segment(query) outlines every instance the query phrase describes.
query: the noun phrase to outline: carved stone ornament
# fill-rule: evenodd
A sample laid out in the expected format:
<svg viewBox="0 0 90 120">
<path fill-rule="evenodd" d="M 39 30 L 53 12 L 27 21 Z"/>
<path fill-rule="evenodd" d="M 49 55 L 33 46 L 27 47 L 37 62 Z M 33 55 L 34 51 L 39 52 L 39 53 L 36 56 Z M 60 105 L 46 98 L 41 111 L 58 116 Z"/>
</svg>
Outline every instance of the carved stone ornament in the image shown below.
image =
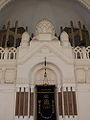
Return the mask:
<svg viewBox="0 0 90 120">
<path fill-rule="evenodd" d="M 55 28 L 53 24 L 51 23 L 52 22 L 47 19 L 43 19 L 40 21 L 39 22 L 36 26 L 36 35 L 41 34 L 50 34 L 54 35 L 55 33 Z"/>
</svg>

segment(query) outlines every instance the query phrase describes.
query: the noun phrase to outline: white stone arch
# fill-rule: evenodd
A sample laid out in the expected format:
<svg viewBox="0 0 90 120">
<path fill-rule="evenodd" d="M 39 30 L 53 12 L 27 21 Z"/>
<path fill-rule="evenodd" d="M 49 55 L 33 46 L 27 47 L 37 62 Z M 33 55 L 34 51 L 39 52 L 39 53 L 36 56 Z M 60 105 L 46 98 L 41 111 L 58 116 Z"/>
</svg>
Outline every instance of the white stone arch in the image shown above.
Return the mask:
<svg viewBox="0 0 90 120">
<path fill-rule="evenodd" d="M 47 73 L 49 81 L 49 84 L 54 84 L 57 86 L 60 86 L 61 85 L 63 80 L 63 76 L 62 72 L 59 67 L 55 64 L 51 62 L 47 62 Z M 38 83 L 37 79 L 38 80 L 37 76 L 39 76 L 37 74 L 41 73 L 42 75 L 41 76 L 42 78 L 40 80 L 41 80 L 41 84 L 43 84 L 43 80 L 44 76 L 43 78 L 44 73 L 44 63 L 42 62 L 38 62 L 40 63 L 35 64 L 31 69 L 29 72 L 29 84 L 31 85 L 35 85 L 40 83 L 40 81 Z M 49 74 L 54 75 L 52 77 L 56 78 L 55 81 L 51 82 L 53 83 L 50 82 L 50 78 Z"/>
</svg>

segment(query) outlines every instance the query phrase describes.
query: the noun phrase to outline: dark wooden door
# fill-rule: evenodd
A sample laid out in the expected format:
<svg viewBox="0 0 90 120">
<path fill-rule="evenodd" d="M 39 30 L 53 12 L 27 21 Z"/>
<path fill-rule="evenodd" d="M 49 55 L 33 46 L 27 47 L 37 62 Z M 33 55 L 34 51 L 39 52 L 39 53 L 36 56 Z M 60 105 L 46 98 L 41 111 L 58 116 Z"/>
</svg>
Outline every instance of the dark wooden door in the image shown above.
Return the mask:
<svg viewBox="0 0 90 120">
<path fill-rule="evenodd" d="M 56 102 L 55 97 L 55 86 L 53 85 L 49 85 L 45 86 L 47 85 L 43 85 L 41 86 L 36 86 L 36 100 L 37 98 L 36 103 L 36 107 L 37 105 L 36 110 L 37 108 L 36 116 L 36 120 L 56 120 L 56 110 L 55 103 L 56 105 L 55 100 Z"/>
</svg>

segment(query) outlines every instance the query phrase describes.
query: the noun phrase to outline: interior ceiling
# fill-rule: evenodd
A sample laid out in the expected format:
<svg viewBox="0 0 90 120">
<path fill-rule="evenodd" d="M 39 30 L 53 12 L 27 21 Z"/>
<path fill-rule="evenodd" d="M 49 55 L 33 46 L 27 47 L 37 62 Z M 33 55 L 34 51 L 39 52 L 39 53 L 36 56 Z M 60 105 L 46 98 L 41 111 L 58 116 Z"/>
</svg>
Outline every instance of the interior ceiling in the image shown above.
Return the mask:
<svg viewBox="0 0 90 120">
<path fill-rule="evenodd" d="M 90 32 L 90 0 L 26 0 L 0 0 L 0 28 L 10 20 L 11 21 L 11 25 L 9 26 L 13 26 L 15 25 L 15 21 L 18 20 L 19 22 L 19 26 L 23 26 L 24 27 L 28 26 L 29 30 L 29 32 L 35 33 L 35 27 L 36 25 L 39 21 L 40 20 L 44 18 L 49 18 L 47 19 L 51 20 L 55 27 L 56 32 L 59 33 L 60 27 L 60 26 L 65 27 L 70 26 L 70 21 L 72 20 L 74 22 L 74 26 L 77 27 L 78 27 L 77 21 L 81 21 L 81 22 L 83 26 L 83 23 Z M 85 4 L 81 4 L 82 1 Z M 79 1 L 81 2 L 78 2 Z M 86 6 L 88 7 L 85 7 Z M 2 9 L 3 8 L 5 9 Z"/>
<path fill-rule="evenodd" d="M 75 0 L 81 2 L 84 6 L 90 10 L 90 0 Z M 6 5 L 10 2 L 15 0 L 0 0 L 0 10 Z"/>
</svg>

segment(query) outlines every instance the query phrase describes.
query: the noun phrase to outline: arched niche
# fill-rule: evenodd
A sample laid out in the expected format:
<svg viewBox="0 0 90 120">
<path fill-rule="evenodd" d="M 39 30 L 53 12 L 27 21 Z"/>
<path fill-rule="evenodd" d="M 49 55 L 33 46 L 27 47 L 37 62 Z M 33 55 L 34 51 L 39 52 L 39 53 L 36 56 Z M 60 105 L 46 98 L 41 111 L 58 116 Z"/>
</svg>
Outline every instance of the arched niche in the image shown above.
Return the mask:
<svg viewBox="0 0 90 120">
<path fill-rule="evenodd" d="M 56 85 L 56 86 L 61 84 L 63 79 L 63 76 L 61 70 L 58 68 L 59 67 L 54 64 L 49 62 L 47 64 L 47 73 L 48 83 L 51 85 Z M 42 85 L 43 84 L 44 76 L 44 71 L 45 73 L 44 68 L 44 63 L 39 63 L 35 65 L 34 65 L 30 71 L 29 74 L 29 84 L 34 85 L 34 86 L 39 84 Z"/>
</svg>

